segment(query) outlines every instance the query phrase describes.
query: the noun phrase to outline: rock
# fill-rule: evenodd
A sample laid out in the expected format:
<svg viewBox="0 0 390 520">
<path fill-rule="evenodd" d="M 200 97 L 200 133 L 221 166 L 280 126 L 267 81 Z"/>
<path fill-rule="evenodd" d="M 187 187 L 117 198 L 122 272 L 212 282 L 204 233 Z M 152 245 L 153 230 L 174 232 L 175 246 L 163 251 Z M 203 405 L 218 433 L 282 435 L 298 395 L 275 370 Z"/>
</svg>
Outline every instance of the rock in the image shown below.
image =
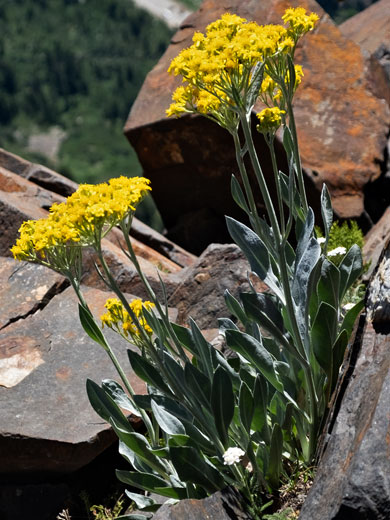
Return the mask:
<svg viewBox="0 0 390 520">
<path fill-rule="evenodd" d="M 364 274 L 364 280 L 369 280 L 377 264 L 383 250 L 383 246 L 390 240 L 390 207 L 388 207 L 381 218 L 369 231 L 364 238 L 364 243 L 363 252 L 364 262 L 370 264 L 367 270 Z"/>
<path fill-rule="evenodd" d="M 78 185 L 74 182 L 60 174 L 44 166 L 30 162 L 5 150 L 0 148 L 0 166 L 27 179 L 44 188 L 65 197 L 69 196 L 76 190 Z"/>
<path fill-rule="evenodd" d="M 214 0 L 205 0 L 199 11 L 190 16 L 172 40 L 170 47 L 147 77 L 126 123 L 125 133 L 138 155 L 146 176 L 152 180 L 155 200 L 169 232 L 177 226 L 182 215 L 195 216 L 184 229 L 190 240 L 185 241 L 185 248 L 199 252 L 203 243 L 189 243 L 195 234 L 209 233 L 211 215 L 219 219 L 220 225 L 224 225 L 223 215 L 239 216 L 238 210 L 230 195 L 230 175 L 237 170 L 232 141 L 229 134 L 213 123 L 199 116 L 187 116 L 177 119 L 166 119 L 165 112 L 171 101 L 171 94 L 181 80 L 166 73 L 170 62 L 184 47 L 189 47 L 194 30 L 203 31 L 208 23 L 216 19 L 226 10 L 262 23 L 279 23 L 287 4 L 281 0 L 254 2 L 234 0 L 225 6 Z M 378 162 L 382 160 L 390 118 L 390 112 L 385 100 L 377 98 L 370 90 L 372 84 L 377 82 L 376 71 L 370 70 L 359 46 L 345 37 L 314 0 L 306 0 L 303 6 L 318 13 L 321 19 L 316 29 L 304 38 L 297 51 L 297 62 L 303 65 L 305 77 L 295 97 L 295 110 L 310 204 L 317 209 L 321 185 L 326 182 L 331 192 L 337 216 L 341 218 L 360 217 L 364 212 L 364 187 L 382 174 Z M 256 142 L 267 179 L 272 179 L 268 152 L 261 136 L 256 134 Z M 229 238 L 218 229 L 213 238 L 213 242 L 224 242 Z M 286 168 L 279 140 L 277 151 L 281 158 L 281 169 Z"/>
<path fill-rule="evenodd" d="M 376 88 L 383 93 L 383 96 L 390 105 L 390 28 L 390 3 L 386 0 L 379 0 L 366 9 L 353 16 L 340 25 L 340 29 L 344 36 L 358 44 L 369 56 L 373 58 L 373 63 L 378 63 L 383 70 L 384 78 Z"/>
<path fill-rule="evenodd" d="M 250 520 L 253 518 L 244 512 L 238 494 L 230 488 L 217 492 L 202 500 L 191 499 L 181 500 L 178 504 L 171 506 L 164 504 L 153 517 L 153 520 L 233 520 Z"/>
<path fill-rule="evenodd" d="M 15 242 L 20 227 L 24 220 L 46 218 L 48 208 L 55 202 L 61 202 L 63 199 L 59 196 L 30 182 L 11 172 L 1 167 L 0 168 L 0 226 L 2 230 L 0 237 L 0 256 L 12 256 L 10 249 Z"/>
<path fill-rule="evenodd" d="M 0 474 L 16 475 L 21 472 L 26 479 L 33 475 L 62 474 L 72 472 L 87 464 L 112 443 L 115 437 L 108 424 L 96 415 L 88 400 L 85 388 L 86 379 L 90 378 L 100 384 L 101 380 L 107 378 L 120 380 L 105 351 L 90 339 L 83 330 L 78 320 L 77 301 L 73 289 L 67 288 L 61 294 L 55 295 L 42 309 L 6 326 L 1 330 L 0 349 L 0 378 L 8 376 L 6 385 L 0 386 L 0 406 L 2 411 L 0 421 Z M 105 334 L 137 393 L 144 392 L 144 384 L 133 373 L 128 362 L 123 339 L 109 329 Z M 85 297 L 97 318 L 103 311 L 108 293 L 84 286 Z M 30 264 L 29 269 L 35 271 L 34 277 L 46 278 L 39 267 Z M 26 369 L 23 378 L 18 377 L 22 368 Z M 9 384 L 16 372 L 16 376 L 13 386 Z M 11 278 L 11 283 L 19 284 Z"/>
<path fill-rule="evenodd" d="M 222 317 L 227 317 L 229 313 L 224 300 L 224 292 L 227 288 L 236 298 L 240 291 L 248 290 L 247 274 L 250 269 L 247 260 L 239 248 L 233 244 L 211 244 L 199 258 L 197 262 L 188 270 L 186 276 L 169 299 L 169 304 L 178 309 L 178 323 L 186 325 L 189 317 L 193 318 L 201 329 L 212 329 L 217 327 L 217 318 Z M 265 290 L 266 286 L 258 281 L 258 290 Z"/>
<path fill-rule="evenodd" d="M 380 265 L 369 286 L 367 305 L 367 318 L 360 321 L 365 325 L 358 332 L 353 349 L 351 367 L 345 379 L 346 383 L 340 394 L 336 408 L 337 415 L 333 422 L 327 447 L 318 469 L 314 484 L 304 504 L 299 519 L 304 520 L 387 520 L 390 516 L 390 479 L 389 434 L 390 403 L 388 398 L 390 390 L 390 314 L 389 309 L 390 289 L 383 275 L 390 270 L 390 250 L 388 246 Z M 387 313 L 380 312 L 387 308 Z"/>
</svg>

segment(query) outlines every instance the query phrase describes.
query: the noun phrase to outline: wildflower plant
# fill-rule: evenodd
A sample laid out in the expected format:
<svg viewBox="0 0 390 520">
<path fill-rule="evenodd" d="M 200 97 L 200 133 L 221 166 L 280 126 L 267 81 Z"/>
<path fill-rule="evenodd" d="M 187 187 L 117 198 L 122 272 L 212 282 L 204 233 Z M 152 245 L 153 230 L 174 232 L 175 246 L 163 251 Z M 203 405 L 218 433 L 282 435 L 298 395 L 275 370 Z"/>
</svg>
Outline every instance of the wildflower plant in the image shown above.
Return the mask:
<svg viewBox="0 0 390 520">
<path fill-rule="evenodd" d="M 143 493 L 126 492 L 142 513 L 125 515 L 119 518 L 144 519 L 160 507 L 147 493 L 156 493 L 175 501 L 186 498 L 201 498 L 230 485 L 241 491 L 245 507 L 254 518 L 261 518 L 267 505 L 266 493 L 276 492 L 281 481 L 300 468 L 313 465 L 318 441 L 356 316 L 362 308 L 361 300 L 343 313 L 341 306 L 345 293 L 362 272 L 361 248 L 354 244 L 345 253 L 337 267 L 327 256 L 333 214 L 328 190 L 324 185 L 321 196 L 323 244 L 316 237 L 314 213 L 307 203 L 292 102 L 303 75 L 302 67 L 293 63 L 298 40 L 315 26 L 317 15 L 291 7 L 283 17 L 284 25 L 261 26 L 229 13 L 209 25 L 205 34 L 195 33 L 192 46 L 184 50 L 172 61 L 169 72 L 183 77 L 183 83 L 175 92 L 167 116 L 198 112 L 227 129 L 233 138 L 241 181 L 232 175 L 232 197 L 248 216 L 250 227 L 227 216 L 227 225 L 232 238 L 245 253 L 252 272 L 266 284 L 270 291 L 258 294 L 254 288 L 236 298 L 225 292 L 226 305 L 235 319 L 219 319 L 220 330 L 236 356 L 228 358 L 206 341 L 196 323 L 190 319 L 189 329 L 170 322 L 166 297 L 160 303 L 140 268 L 128 234 L 136 205 L 150 189 L 147 179 L 113 179 L 106 185 L 83 186 L 62 205 L 53 207 L 46 222 L 35 221 L 24 224 L 13 252 L 18 259 L 42 263 L 68 276 L 79 297 L 80 320 L 86 332 L 109 353 L 124 385 L 107 379 L 100 385 L 87 380 L 87 394 L 96 412 L 112 425 L 120 440 L 120 453 L 131 463 L 132 471 L 117 471 L 118 478 Z M 147 384 L 147 395 L 136 395 L 83 297 L 80 284 L 83 247 L 92 246 L 99 262 L 99 274 L 116 296 L 107 301 L 102 323 L 136 346 L 127 351 L 132 370 Z M 119 288 L 102 254 L 101 239 L 115 225 L 122 229 L 128 259 L 134 264 L 149 296 L 149 302 L 128 302 Z M 252 110 L 258 99 L 267 106 L 257 115 L 259 131 L 263 134 L 270 151 L 277 197 L 274 205 L 253 142 L 250 122 Z M 259 215 L 244 161 L 248 154 L 266 209 L 266 216 Z M 281 131 L 290 169 L 286 174 L 278 170 L 274 144 L 276 132 Z M 147 435 L 135 432 L 122 410 L 142 417 Z"/>
</svg>

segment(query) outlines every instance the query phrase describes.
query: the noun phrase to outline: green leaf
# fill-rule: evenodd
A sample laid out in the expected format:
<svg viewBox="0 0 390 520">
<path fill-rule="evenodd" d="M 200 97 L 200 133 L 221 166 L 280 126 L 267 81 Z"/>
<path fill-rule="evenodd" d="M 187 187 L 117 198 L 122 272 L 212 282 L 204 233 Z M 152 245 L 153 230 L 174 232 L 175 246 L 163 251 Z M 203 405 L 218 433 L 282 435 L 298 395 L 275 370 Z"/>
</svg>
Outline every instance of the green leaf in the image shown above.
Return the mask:
<svg viewBox="0 0 390 520">
<path fill-rule="evenodd" d="M 231 180 L 231 191 L 233 199 L 239 207 L 249 215 L 250 214 L 250 210 L 247 204 L 246 199 L 243 192 L 241 187 L 237 179 L 234 175 L 232 175 Z"/>
<path fill-rule="evenodd" d="M 229 217 L 226 217 L 227 226 L 230 234 L 235 243 L 239 246 L 247 258 L 249 262 L 252 271 L 256 273 L 262 281 L 264 281 L 273 292 L 284 302 L 284 296 L 280 288 L 278 280 L 272 270 L 269 254 L 267 248 L 258 235 L 245 225 Z"/>
<path fill-rule="evenodd" d="M 341 325 L 340 330 L 346 330 L 348 337 L 349 338 L 352 332 L 357 317 L 361 311 L 364 307 L 364 300 L 362 299 L 353 307 L 347 312 Z"/>
<path fill-rule="evenodd" d="M 233 350 L 237 352 L 254 365 L 274 387 L 277 390 L 283 393 L 284 389 L 278 375 L 275 370 L 274 361 L 269 352 L 265 349 L 261 343 L 251 336 L 242 332 L 233 330 L 226 330 L 226 340 L 229 347 Z"/>
<path fill-rule="evenodd" d="M 246 431 L 249 433 L 251 428 L 252 420 L 254 412 L 254 401 L 253 396 L 248 386 L 243 382 L 242 382 L 239 395 L 239 413 L 241 422 Z"/>
<path fill-rule="evenodd" d="M 119 440 L 119 454 L 137 471 L 143 473 L 148 473 L 153 471 L 151 467 L 142 459 L 137 456 L 123 441 Z"/>
<path fill-rule="evenodd" d="M 330 194 L 326 185 L 327 184 L 323 184 L 322 188 L 321 197 L 321 211 L 325 234 L 326 242 L 327 243 L 329 239 L 329 235 L 333 220 L 333 212 Z"/>
<path fill-rule="evenodd" d="M 237 299 L 226 289 L 224 293 L 224 297 L 226 305 L 230 312 L 238 319 L 245 325 L 247 319 L 244 311 Z"/>
<path fill-rule="evenodd" d="M 206 341 L 201 332 L 195 321 L 191 317 L 189 321 L 190 322 L 191 332 L 198 354 L 198 365 L 202 372 L 208 376 L 209 380 L 212 380 L 213 367 L 211 353 L 211 348 L 210 344 Z"/>
<path fill-rule="evenodd" d="M 133 501 L 136 505 L 138 509 L 142 510 L 151 511 L 156 511 L 161 505 L 162 504 L 157 504 L 153 499 L 144 495 L 141 495 L 137 493 L 133 493 L 125 489 L 125 493 L 129 499 Z M 148 508 L 153 507 L 154 509 L 150 509 Z"/>
<path fill-rule="evenodd" d="M 265 62 L 258 62 L 255 66 L 252 72 L 251 76 L 252 80 L 249 87 L 247 95 L 247 104 L 246 108 L 247 112 L 251 110 L 258 97 L 261 84 L 263 80 Z"/>
<path fill-rule="evenodd" d="M 325 259 L 323 262 L 321 269 L 321 276 L 317 287 L 317 291 L 319 302 L 323 301 L 338 309 L 339 305 L 340 271 L 333 263 Z"/>
<path fill-rule="evenodd" d="M 258 374 L 256 380 L 254 391 L 254 410 L 252 422 L 253 429 L 260 432 L 265 442 L 268 443 L 270 442 L 270 434 L 267 419 L 268 393 L 268 386 L 266 381 L 264 377 Z"/>
<path fill-rule="evenodd" d="M 185 380 L 188 388 L 191 393 L 195 398 L 199 402 L 208 409 L 210 409 L 211 384 L 208 378 L 190 362 L 185 364 L 184 375 L 185 373 Z"/>
<path fill-rule="evenodd" d="M 109 351 L 109 346 L 102 332 L 96 322 L 92 314 L 88 308 L 84 306 L 79 303 L 79 318 L 82 326 L 84 330 L 91 339 L 100 345 L 106 350 Z"/>
<path fill-rule="evenodd" d="M 283 130 L 283 145 L 289 159 L 292 156 L 293 152 L 293 142 L 290 130 L 286 125 Z"/>
<path fill-rule="evenodd" d="M 282 431 L 279 424 L 275 423 L 272 432 L 271 439 L 271 443 L 269 455 L 269 460 L 267 476 L 272 489 L 277 490 L 280 484 L 280 477 L 282 470 L 283 437 Z"/>
<path fill-rule="evenodd" d="M 108 394 L 119 407 L 126 410 L 130 412 L 137 417 L 141 417 L 139 410 L 134 403 L 130 400 L 129 396 L 125 393 L 123 389 L 118 383 L 114 381 L 109 379 L 102 380 L 102 387 L 104 391 Z"/>
<path fill-rule="evenodd" d="M 130 363 L 136 375 L 141 379 L 150 385 L 157 388 L 170 396 L 171 392 L 167 385 L 166 385 L 159 372 L 154 368 L 150 362 L 140 355 L 132 350 L 128 349 L 127 351 Z"/>
<path fill-rule="evenodd" d="M 306 251 L 313 236 L 314 225 L 315 219 L 313 211 L 310 207 L 302 230 L 300 235 L 296 249 L 296 259 L 295 272 L 297 273 L 298 267 L 299 269 L 299 264 L 303 256 Z"/>
<path fill-rule="evenodd" d="M 187 498 L 187 492 L 185 487 L 168 487 L 163 479 L 152 474 L 147 473 L 133 472 L 121 470 L 116 470 L 116 476 L 120 481 L 140 489 L 163 496 L 180 500 Z"/>
<path fill-rule="evenodd" d="M 94 382 L 87 378 L 86 384 L 87 394 L 90 402 L 95 412 L 107 422 L 109 423 L 111 418 L 114 418 L 121 427 L 128 431 L 132 431 L 131 425 L 120 409 L 108 394 Z"/>
<path fill-rule="evenodd" d="M 340 275 L 340 301 L 342 301 L 346 292 L 358 278 L 362 272 L 363 266 L 361 250 L 357 244 L 352 246 L 344 257 L 339 265 Z"/>
<path fill-rule="evenodd" d="M 215 371 L 212 383 L 211 394 L 211 406 L 217 430 L 222 443 L 226 447 L 229 441 L 228 434 L 228 429 L 234 414 L 235 399 L 231 380 L 227 372 L 220 366 Z"/>
<path fill-rule="evenodd" d="M 257 323 L 264 329 L 272 335 L 275 339 L 281 343 L 285 341 L 283 334 L 284 326 L 282 317 L 271 295 L 264 293 L 241 293 L 240 298 L 243 304 L 245 313 L 249 318 Z"/>
<path fill-rule="evenodd" d="M 197 450 L 192 447 L 184 446 L 186 447 L 171 447 L 170 449 L 171 459 L 174 466 L 180 479 L 185 482 L 195 483 L 201 486 L 209 493 L 213 493 L 225 487 L 225 483 L 221 473 L 205 462 L 205 461 Z"/>
<path fill-rule="evenodd" d="M 143 461 L 146 462 L 154 471 L 165 473 L 167 468 L 160 462 L 159 458 L 151 453 L 151 447 L 148 441 L 143 435 L 136 432 L 130 432 L 123 430 L 112 418 L 110 422 L 115 432 L 120 440 Z"/>
<path fill-rule="evenodd" d="M 185 434 L 185 429 L 183 425 L 177 417 L 167 411 L 162 407 L 158 405 L 154 399 L 151 399 L 151 406 L 153 414 L 158 424 L 163 431 L 168 434 L 172 435 L 176 435 Z"/>
<path fill-rule="evenodd" d="M 193 336 L 190 329 L 186 327 L 181 326 L 174 323 L 170 323 L 179 341 L 185 349 L 186 349 L 193 355 L 199 356 L 199 354 L 196 347 Z"/>
<path fill-rule="evenodd" d="M 332 372 L 332 362 L 333 358 L 332 349 L 336 336 L 338 323 L 338 317 L 337 310 L 326 302 L 321 302 L 318 309 L 311 331 L 311 341 L 314 354 L 320 366 L 328 376 L 330 380 Z"/>
</svg>

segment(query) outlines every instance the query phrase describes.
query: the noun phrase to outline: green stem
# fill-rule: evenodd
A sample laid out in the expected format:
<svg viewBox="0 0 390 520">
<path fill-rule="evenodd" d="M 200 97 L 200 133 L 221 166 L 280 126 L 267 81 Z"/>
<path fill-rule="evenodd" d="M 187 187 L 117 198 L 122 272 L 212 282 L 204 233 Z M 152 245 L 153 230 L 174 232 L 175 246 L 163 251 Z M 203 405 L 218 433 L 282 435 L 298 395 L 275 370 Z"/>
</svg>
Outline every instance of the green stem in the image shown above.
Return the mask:
<svg viewBox="0 0 390 520">
<path fill-rule="evenodd" d="M 236 159 L 244 186 L 245 191 L 249 205 L 250 211 L 250 216 L 252 219 L 252 223 L 257 234 L 261 234 L 261 229 L 259 223 L 259 219 L 256 205 L 252 190 L 250 184 L 247 172 L 245 166 L 243 158 L 243 154 L 237 128 L 232 133 L 233 138 L 235 147 Z"/>
<path fill-rule="evenodd" d="M 134 397 L 135 393 L 115 354 L 107 341 L 107 349 L 105 349 L 108 354 L 118 373 L 121 379 L 131 398 Z M 144 422 L 149 434 L 153 444 L 156 445 L 158 440 L 154 435 L 154 429 L 149 417 L 144 410 L 139 408 L 136 404 L 133 399 L 132 400 L 133 404 L 135 408 L 137 408 Z M 84 297 L 81 291 L 80 286 L 77 280 L 72 276 L 69 280 L 81 304 L 92 314 Z"/>
<path fill-rule="evenodd" d="M 308 206 L 303 176 L 302 167 L 299 150 L 297 130 L 296 128 L 294 112 L 292 106 L 292 101 L 286 93 L 287 105 L 287 111 L 289 119 L 289 127 L 292 138 L 293 144 L 293 150 L 295 161 L 296 167 L 296 171 L 298 183 L 298 187 L 300 194 L 305 215 L 305 219 L 308 212 Z"/>
<path fill-rule="evenodd" d="M 275 244 L 280 244 L 281 238 L 279 225 L 274 208 L 264 176 L 255 149 L 249 122 L 250 114 L 248 118 L 246 113 L 240 113 L 240 119 L 248 149 L 248 151 L 257 181 L 258 182 L 263 199 L 275 238 Z"/>
<path fill-rule="evenodd" d="M 269 140 L 267 138 L 266 140 L 270 150 L 272 165 L 273 169 L 278 201 L 279 213 L 282 237 L 285 237 L 285 220 L 283 202 L 282 198 L 279 171 L 276 158 L 274 144 L 274 134 Z"/>
</svg>

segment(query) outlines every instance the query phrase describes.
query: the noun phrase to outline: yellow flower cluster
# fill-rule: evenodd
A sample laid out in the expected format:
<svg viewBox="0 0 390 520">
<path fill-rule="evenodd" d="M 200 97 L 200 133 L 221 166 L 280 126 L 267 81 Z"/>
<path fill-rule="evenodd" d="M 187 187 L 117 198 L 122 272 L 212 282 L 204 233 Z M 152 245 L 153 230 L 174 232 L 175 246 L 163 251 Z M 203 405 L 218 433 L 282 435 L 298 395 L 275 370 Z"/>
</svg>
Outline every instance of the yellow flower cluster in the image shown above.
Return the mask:
<svg viewBox="0 0 390 520">
<path fill-rule="evenodd" d="M 219 19 L 207 26 L 205 35 L 198 32 L 193 35 L 193 44 L 180 52 L 178 56 L 172 60 L 168 72 L 175 75 L 182 75 L 185 85 L 178 87 L 173 96 L 173 102 L 166 112 L 168 116 L 176 116 L 186 113 L 198 112 L 208 114 L 220 121 L 222 113 L 240 108 L 240 102 L 245 106 L 245 97 L 249 92 L 251 83 L 257 79 L 254 70 L 256 64 L 274 60 L 279 56 L 292 55 L 299 37 L 312 28 L 319 17 L 313 13 L 307 15 L 303 8 L 291 9 L 286 10 L 283 20 L 290 25 L 288 29 L 280 25 L 268 25 L 262 26 L 233 14 L 226 13 Z M 282 77 L 286 75 L 286 67 L 283 68 Z M 267 86 L 263 86 L 262 91 L 267 90 Z"/>
<path fill-rule="evenodd" d="M 106 301 L 105 306 L 107 312 L 101 316 L 102 326 L 106 326 L 127 337 L 130 335 L 131 338 L 136 340 L 140 335 L 140 331 L 133 321 L 129 314 L 125 309 L 121 301 L 116 298 L 111 298 Z M 139 299 L 135 299 L 129 304 L 131 309 L 138 320 L 139 325 L 146 331 L 148 335 L 152 335 L 153 331 L 147 323 L 143 313 L 143 309 L 151 310 L 155 305 L 149 301 L 143 301 Z"/>
<path fill-rule="evenodd" d="M 280 126 L 282 122 L 282 117 L 285 112 L 284 110 L 281 110 L 277 107 L 270 108 L 266 108 L 256 115 L 259 120 L 259 124 L 257 126 L 257 130 L 262 133 L 274 133 Z"/>
<path fill-rule="evenodd" d="M 37 262 L 62 251 L 71 246 L 80 246 L 94 244 L 110 229 L 132 213 L 147 191 L 151 189 L 149 185 L 150 181 L 142 177 L 135 177 L 129 178 L 123 176 L 109 180 L 109 182 L 95 185 L 89 184 L 81 184 L 75 193 L 70 196 L 65 202 L 58 204 L 53 204 L 47 218 L 38 220 L 31 220 L 24 222 L 19 230 L 20 236 L 11 250 L 15 259 Z"/>
<path fill-rule="evenodd" d="M 282 17 L 284 23 L 289 25 L 289 33 L 292 37 L 295 40 L 304 34 L 314 29 L 316 23 L 319 19 L 318 15 L 314 13 L 306 14 L 306 10 L 301 7 L 296 8 L 290 8 L 286 9 L 285 13 Z"/>
<path fill-rule="evenodd" d="M 267 67 L 261 86 L 259 96 L 262 101 L 268 106 L 280 103 L 283 98 L 282 91 L 279 84 L 269 74 L 275 75 L 271 71 L 271 67 Z M 294 65 L 295 73 L 295 82 L 293 90 L 295 93 L 295 91 L 301 82 L 304 75 L 303 70 L 301 65 Z M 283 80 L 286 87 L 290 82 L 290 75 L 288 69 Z"/>
</svg>

